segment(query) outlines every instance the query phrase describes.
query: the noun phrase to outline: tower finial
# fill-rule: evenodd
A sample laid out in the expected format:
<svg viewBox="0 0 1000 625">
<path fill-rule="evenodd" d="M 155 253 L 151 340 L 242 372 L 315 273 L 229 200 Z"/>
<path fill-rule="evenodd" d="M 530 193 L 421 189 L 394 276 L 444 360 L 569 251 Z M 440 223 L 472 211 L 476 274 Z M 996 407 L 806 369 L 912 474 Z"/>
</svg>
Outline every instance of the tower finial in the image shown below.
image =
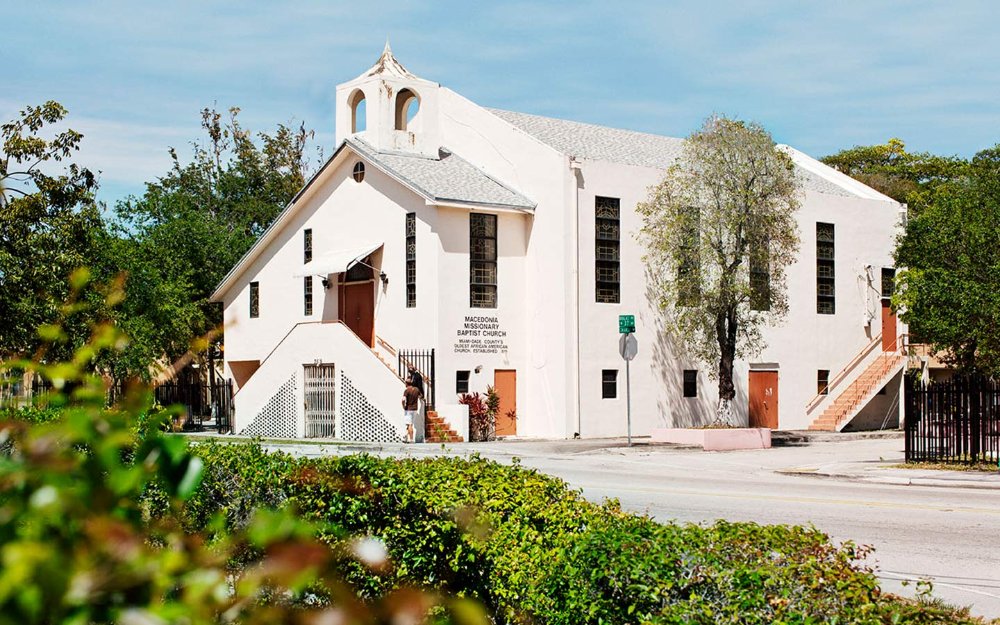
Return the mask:
<svg viewBox="0 0 1000 625">
<path fill-rule="evenodd" d="M 388 37 L 387 37 L 384 49 L 381 55 L 374 65 L 366 72 L 359 77 L 370 76 L 378 74 L 384 74 L 411 79 L 415 77 L 402 66 L 395 58 L 392 52 Z"/>
</svg>

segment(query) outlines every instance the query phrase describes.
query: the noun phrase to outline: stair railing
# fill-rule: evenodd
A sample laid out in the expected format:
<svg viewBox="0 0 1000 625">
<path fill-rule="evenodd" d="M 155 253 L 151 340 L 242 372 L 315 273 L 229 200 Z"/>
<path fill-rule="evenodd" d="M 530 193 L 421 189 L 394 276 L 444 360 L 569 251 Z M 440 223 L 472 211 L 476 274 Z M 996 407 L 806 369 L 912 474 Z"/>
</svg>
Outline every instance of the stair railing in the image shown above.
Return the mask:
<svg viewBox="0 0 1000 625">
<path fill-rule="evenodd" d="M 845 380 L 848 376 L 875 348 L 881 344 L 881 332 L 845 365 L 828 383 L 826 389 L 827 393 L 818 393 L 807 403 L 806 410 L 807 414 L 811 413 L 826 398 L 833 395 L 833 389 Z"/>
<path fill-rule="evenodd" d="M 406 371 L 411 367 L 419 373 L 424 383 L 425 403 L 428 409 L 435 408 L 435 388 L 436 382 L 435 373 L 435 349 L 426 350 L 408 350 L 402 349 L 398 351 L 399 376 L 403 377 Z"/>
</svg>

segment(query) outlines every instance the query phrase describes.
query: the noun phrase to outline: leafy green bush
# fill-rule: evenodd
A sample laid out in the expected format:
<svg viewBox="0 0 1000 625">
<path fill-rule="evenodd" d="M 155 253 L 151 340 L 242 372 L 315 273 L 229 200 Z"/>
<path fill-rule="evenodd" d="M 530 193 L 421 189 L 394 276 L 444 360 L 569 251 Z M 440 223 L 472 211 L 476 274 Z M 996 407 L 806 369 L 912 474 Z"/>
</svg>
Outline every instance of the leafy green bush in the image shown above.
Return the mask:
<svg viewBox="0 0 1000 625">
<path fill-rule="evenodd" d="M 485 604 L 497 623 L 898 623 L 973 623 L 966 614 L 925 601 L 913 602 L 882 595 L 875 576 L 862 564 L 869 551 L 849 543 L 835 548 L 824 534 L 812 528 L 719 522 L 711 526 L 660 524 L 647 517 L 622 512 L 614 501 L 601 506 L 589 503 L 559 480 L 532 471 L 482 460 L 446 458 L 396 460 L 364 455 L 304 460 L 263 453 L 259 445 L 199 445 L 194 452 L 219 469 L 193 497 L 194 506 L 246 506 L 244 491 L 271 502 L 282 500 L 306 519 L 324 526 L 321 538 L 334 546 L 347 535 L 372 535 L 384 541 L 393 566 L 377 570 L 355 565 L 345 575 L 366 596 L 380 596 L 396 588 L 415 584 L 475 598 Z"/>
<path fill-rule="evenodd" d="M 42 408 L 31 406 L 25 406 L 21 407 L 6 407 L 0 408 L 0 420 L 14 420 L 32 424 L 39 424 L 53 422 L 60 418 L 62 414 L 61 408 L 53 407 Z"/>
<path fill-rule="evenodd" d="M 0 420 L 0 625 L 156 624 L 161 623 L 213 624 L 418 622 L 431 613 L 434 623 L 483 624 L 482 609 L 462 600 L 428 594 L 397 584 L 382 593 L 362 595 L 344 580 L 345 573 L 388 566 L 375 541 L 364 537 L 335 539 L 336 526 L 304 520 L 290 507 L 281 505 L 294 461 L 249 446 L 233 460 L 246 460 L 255 451 L 259 474 L 247 466 L 230 466 L 218 461 L 206 471 L 204 458 L 192 454 L 185 438 L 165 434 L 158 425 L 167 413 L 150 412 L 151 394 L 146 389 L 134 388 L 113 411 L 105 408 L 104 382 L 88 370 L 99 350 L 121 343 L 116 329 L 109 326 L 95 328 L 93 340 L 69 363 L 46 364 L 21 362 L 0 366 L 34 371 L 56 387 L 49 399 L 57 413 L 17 410 Z M 239 483 L 225 480 L 240 475 Z"/>
</svg>

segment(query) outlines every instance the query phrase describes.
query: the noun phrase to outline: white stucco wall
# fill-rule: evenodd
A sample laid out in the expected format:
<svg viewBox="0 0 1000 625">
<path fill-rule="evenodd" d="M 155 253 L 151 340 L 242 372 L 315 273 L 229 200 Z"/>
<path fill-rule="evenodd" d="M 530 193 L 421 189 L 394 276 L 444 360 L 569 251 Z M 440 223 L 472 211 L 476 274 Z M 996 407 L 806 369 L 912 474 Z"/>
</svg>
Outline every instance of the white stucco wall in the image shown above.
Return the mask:
<svg viewBox="0 0 1000 625">
<path fill-rule="evenodd" d="M 398 348 L 430 346 L 435 342 L 437 264 L 433 262 L 436 236 L 432 232 L 435 209 L 427 206 L 424 200 L 368 163 L 363 183 L 356 183 L 350 174 L 357 157 L 351 152 L 317 184 L 314 191 L 301 200 L 294 217 L 240 278 L 225 300 L 226 361 L 259 360 L 265 358 L 295 323 L 313 320 L 334 320 L 338 319 L 336 275 L 330 289 L 324 292 L 319 276 L 313 280 L 313 316 L 303 315 L 303 278 L 292 275 L 303 266 L 303 230 L 311 228 L 313 232 L 313 259 L 333 250 L 350 248 L 364 242 L 385 242 L 382 251 L 375 254 L 375 262 L 389 278 L 387 287 L 376 281 L 375 332 Z M 418 308 L 405 308 L 405 215 L 408 211 L 417 213 L 418 261 Z M 259 281 L 260 317 L 249 319 L 249 283 Z"/>
<path fill-rule="evenodd" d="M 523 302 L 525 358 L 510 361 L 518 373 L 518 435 L 532 437 L 569 437 L 575 430 L 576 391 L 572 374 L 576 359 L 575 306 L 572 299 L 575 261 L 573 242 L 566 228 L 572 214 L 574 179 L 567 157 L 450 90 L 442 88 L 439 95 L 442 143 L 497 179 L 518 190 L 537 204 L 533 216 L 524 220 L 526 252 L 521 275 L 505 277 L 501 289 L 509 288 L 509 280 L 523 280 Z M 494 379 L 485 369 L 478 377 L 473 373 L 471 383 L 478 384 L 474 389 L 483 389 Z"/>
<path fill-rule="evenodd" d="M 583 163 L 580 202 L 581 436 L 588 437 L 624 435 L 626 426 L 625 365 L 618 352 L 618 315 L 636 314 L 638 355 L 630 365 L 632 382 L 632 433 L 646 435 L 654 428 L 706 424 L 713 419 L 718 390 L 705 365 L 687 359 L 662 329 L 662 315 L 648 297 L 641 246 L 635 236 L 643 225 L 634 208 L 663 176 L 659 170 L 592 161 Z M 749 363 L 775 363 L 779 374 L 779 426 L 784 429 L 805 429 L 816 415 L 807 418 L 804 406 L 815 396 L 817 369 L 828 369 L 832 377 L 881 330 L 875 293 L 866 293 L 867 286 L 860 278 L 865 265 L 873 266 L 874 288 L 880 288 L 880 268 L 892 266 L 891 252 L 899 218 L 898 205 L 888 202 L 807 192 L 798 214 L 801 244 L 799 259 L 788 271 L 789 312 L 783 324 L 765 331 L 768 347 L 754 359 L 737 362 L 734 382 L 737 388 L 736 411 L 747 414 Z M 595 299 L 595 196 L 617 197 L 621 202 L 621 304 L 596 303 Z M 836 315 L 816 314 L 816 221 L 835 224 L 836 283 Z M 618 369 L 618 396 L 614 399 L 601 399 L 601 370 Z M 683 369 L 699 370 L 698 399 L 682 397 Z M 870 328 L 861 324 L 866 305 L 876 315 Z"/>
</svg>

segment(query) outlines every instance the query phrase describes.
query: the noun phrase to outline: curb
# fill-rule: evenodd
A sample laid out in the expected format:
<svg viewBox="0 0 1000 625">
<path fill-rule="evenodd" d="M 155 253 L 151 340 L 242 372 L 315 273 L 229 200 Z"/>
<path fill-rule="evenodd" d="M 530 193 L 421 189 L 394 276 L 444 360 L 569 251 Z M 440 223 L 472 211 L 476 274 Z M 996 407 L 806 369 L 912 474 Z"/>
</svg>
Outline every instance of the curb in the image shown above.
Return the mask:
<svg viewBox="0 0 1000 625">
<path fill-rule="evenodd" d="M 822 470 L 818 468 L 793 468 L 776 470 L 775 473 L 785 475 L 826 479 L 836 479 L 844 481 L 849 481 L 901 486 L 920 486 L 944 488 L 955 488 L 989 490 L 1000 490 L 1000 480 L 993 482 L 986 482 L 974 480 L 959 480 L 918 477 L 910 478 L 891 475 L 869 475 L 857 473 L 838 473 Z"/>
</svg>

